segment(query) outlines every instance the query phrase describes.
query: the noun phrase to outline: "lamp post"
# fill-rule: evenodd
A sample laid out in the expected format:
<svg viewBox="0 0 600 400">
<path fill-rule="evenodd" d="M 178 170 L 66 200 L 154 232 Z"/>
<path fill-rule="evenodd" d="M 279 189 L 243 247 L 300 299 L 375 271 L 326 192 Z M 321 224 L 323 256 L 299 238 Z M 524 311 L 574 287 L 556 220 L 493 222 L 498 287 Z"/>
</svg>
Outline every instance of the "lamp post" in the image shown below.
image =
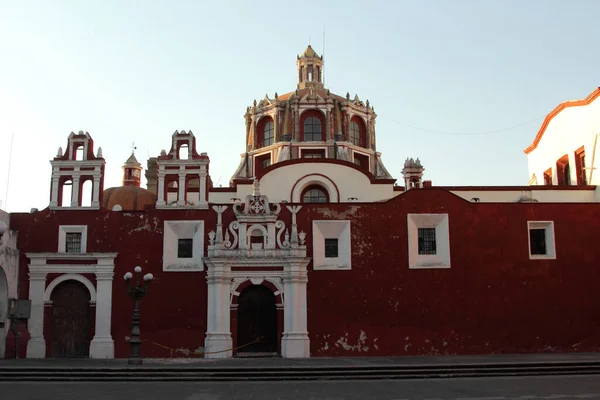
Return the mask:
<svg viewBox="0 0 600 400">
<path fill-rule="evenodd" d="M 134 304 L 132 328 L 132 335 L 129 341 L 131 349 L 130 356 L 128 362 L 129 365 L 140 365 L 144 362 L 140 357 L 140 348 L 141 344 L 139 322 L 140 324 L 140 318 L 139 305 L 140 301 L 146 294 L 150 283 L 153 279 L 153 275 L 149 273 L 143 276 L 143 282 L 140 282 L 140 277 L 142 269 L 140 266 L 136 266 L 134 270 L 136 278 L 134 285 L 129 283 L 133 277 L 132 272 L 127 272 L 124 276 L 129 295 L 134 299 Z"/>
</svg>

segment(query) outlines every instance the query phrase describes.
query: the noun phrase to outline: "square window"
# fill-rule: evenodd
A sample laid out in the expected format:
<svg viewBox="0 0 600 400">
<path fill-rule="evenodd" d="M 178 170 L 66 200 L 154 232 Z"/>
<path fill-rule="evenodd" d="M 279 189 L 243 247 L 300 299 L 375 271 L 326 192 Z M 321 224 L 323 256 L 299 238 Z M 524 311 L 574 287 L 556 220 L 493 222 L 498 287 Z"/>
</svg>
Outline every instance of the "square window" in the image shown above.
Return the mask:
<svg viewBox="0 0 600 400">
<path fill-rule="evenodd" d="M 556 254 L 554 229 L 554 225 L 552 221 L 528 221 L 528 241 L 529 259 L 556 259 Z"/>
<path fill-rule="evenodd" d="M 179 239 L 178 242 L 178 258 L 192 258 L 193 256 L 193 239 Z"/>
<path fill-rule="evenodd" d="M 326 238 L 325 241 L 325 257 L 328 258 L 338 258 L 339 253 L 338 246 L 338 238 Z"/>
<path fill-rule="evenodd" d="M 418 228 L 418 254 L 423 255 L 435 255 L 437 247 L 436 246 L 436 228 Z"/>
<path fill-rule="evenodd" d="M 408 252 L 408 264 L 410 269 L 451 268 L 449 225 L 449 218 L 448 214 L 407 214 Z"/>
<path fill-rule="evenodd" d="M 529 233 L 530 235 L 530 253 L 533 255 L 547 255 L 546 234 L 545 229 L 541 228 L 536 228 L 534 229 L 530 229 Z"/>
<path fill-rule="evenodd" d="M 82 232 L 67 232 L 65 239 L 65 253 L 82 253 Z"/>
<path fill-rule="evenodd" d="M 262 168 L 266 168 L 270 166 L 271 164 L 271 160 L 270 158 L 266 158 L 261 161 L 262 163 Z"/>
</svg>

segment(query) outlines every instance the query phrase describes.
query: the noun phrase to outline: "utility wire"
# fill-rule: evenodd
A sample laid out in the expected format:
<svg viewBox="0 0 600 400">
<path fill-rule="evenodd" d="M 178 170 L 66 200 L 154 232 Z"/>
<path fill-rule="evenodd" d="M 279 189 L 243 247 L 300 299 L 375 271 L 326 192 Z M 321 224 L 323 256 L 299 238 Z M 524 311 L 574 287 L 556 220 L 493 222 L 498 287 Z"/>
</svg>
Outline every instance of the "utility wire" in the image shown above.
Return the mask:
<svg viewBox="0 0 600 400">
<path fill-rule="evenodd" d="M 378 117 L 385 119 L 403 126 L 407 128 L 421 131 L 431 133 L 447 135 L 459 135 L 466 136 L 485 135 L 498 133 L 507 131 L 515 129 L 532 123 L 540 120 L 546 116 L 543 116 L 527 121 L 523 123 L 505 128 L 495 130 L 467 133 L 469 132 L 455 132 L 441 131 L 426 129 L 406 124 L 400 122 L 386 117 L 378 114 Z"/>
</svg>

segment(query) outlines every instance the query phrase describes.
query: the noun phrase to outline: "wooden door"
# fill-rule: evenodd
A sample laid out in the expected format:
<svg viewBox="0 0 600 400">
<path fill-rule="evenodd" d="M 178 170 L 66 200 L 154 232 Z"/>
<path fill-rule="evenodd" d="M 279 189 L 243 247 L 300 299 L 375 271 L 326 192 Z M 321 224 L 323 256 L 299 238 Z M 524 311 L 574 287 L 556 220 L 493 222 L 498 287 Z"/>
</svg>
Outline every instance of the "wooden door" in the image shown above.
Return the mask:
<svg viewBox="0 0 600 400">
<path fill-rule="evenodd" d="M 237 345 L 242 346 L 255 341 L 260 338 L 259 342 L 239 349 L 238 353 L 277 353 L 277 319 L 276 300 L 275 296 L 271 290 L 261 285 L 255 285 L 247 288 L 240 294 L 238 302 L 238 316 Z"/>
<path fill-rule="evenodd" d="M 69 280 L 59 284 L 53 291 L 51 296 L 52 304 L 51 349 L 51 357 L 56 358 L 80 358 L 89 356 L 90 334 L 90 295 L 88 290 L 82 283 L 73 280 Z"/>
</svg>

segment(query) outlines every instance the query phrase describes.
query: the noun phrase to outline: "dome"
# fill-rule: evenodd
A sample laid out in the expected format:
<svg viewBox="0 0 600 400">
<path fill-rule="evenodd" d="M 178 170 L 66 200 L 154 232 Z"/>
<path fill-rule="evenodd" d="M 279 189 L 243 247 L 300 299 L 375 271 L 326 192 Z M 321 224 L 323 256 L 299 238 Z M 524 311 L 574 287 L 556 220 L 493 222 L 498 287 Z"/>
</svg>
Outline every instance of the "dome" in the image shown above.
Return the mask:
<svg viewBox="0 0 600 400">
<path fill-rule="evenodd" d="M 123 211 L 138 211 L 143 210 L 148 206 L 155 206 L 157 199 L 157 195 L 149 191 L 138 186 L 124 186 L 120 187 L 114 187 L 104 190 L 103 195 L 103 202 L 102 206 L 111 211 L 115 205 L 120 205 Z"/>
</svg>

